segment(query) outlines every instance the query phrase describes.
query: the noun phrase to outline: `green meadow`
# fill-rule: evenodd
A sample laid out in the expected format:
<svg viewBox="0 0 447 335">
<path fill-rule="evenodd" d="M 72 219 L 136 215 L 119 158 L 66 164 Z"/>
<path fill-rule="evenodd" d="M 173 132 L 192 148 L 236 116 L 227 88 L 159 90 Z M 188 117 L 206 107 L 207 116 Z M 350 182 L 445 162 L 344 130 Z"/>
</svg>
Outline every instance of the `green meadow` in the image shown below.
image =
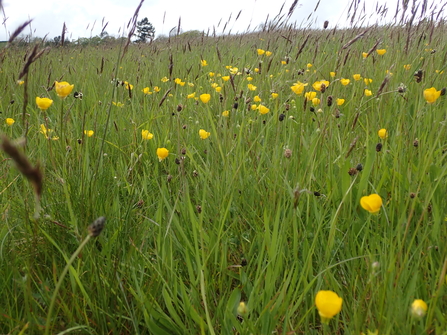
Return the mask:
<svg viewBox="0 0 447 335">
<path fill-rule="evenodd" d="M 444 20 L 429 19 L 420 21 L 410 20 L 398 25 L 309 30 L 282 25 L 242 35 L 182 34 L 144 44 L 120 42 L 94 45 L 38 46 L 10 44 L 0 50 L 0 130 L 2 134 L 0 158 L 0 334 L 158 334 L 447 334 L 447 115 L 445 91 L 447 71 L 447 28 Z M 334 291 L 342 300 L 341 310 L 325 300 L 317 307 L 314 299 L 319 291 Z M 36 104 L 36 97 L 52 99 L 46 105 Z M 329 318 L 321 318 L 325 308 L 335 311 Z M 427 306 L 412 305 L 416 299 L 422 299 Z"/>
</svg>

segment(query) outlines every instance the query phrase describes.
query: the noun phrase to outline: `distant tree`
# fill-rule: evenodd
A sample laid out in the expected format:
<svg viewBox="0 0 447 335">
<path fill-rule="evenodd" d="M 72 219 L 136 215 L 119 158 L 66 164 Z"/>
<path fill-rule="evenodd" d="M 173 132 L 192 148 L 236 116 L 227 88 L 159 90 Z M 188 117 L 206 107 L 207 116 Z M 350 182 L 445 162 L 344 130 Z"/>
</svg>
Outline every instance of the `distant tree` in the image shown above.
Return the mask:
<svg viewBox="0 0 447 335">
<path fill-rule="evenodd" d="M 53 38 L 53 43 L 56 45 L 60 44 L 61 40 L 61 36 L 57 36 Z"/>
<path fill-rule="evenodd" d="M 153 40 L 155 33 L 155 29 L 151 23 L 149 22 L 147 17 L 146 17 L 142 19 L 143 20 L 137 22 L 136 28 L 137 32 L 135 35 L 137 39 L 136 42 L 139 43 L 144 43 L 148 41 L 149 40 Z"/>
</svg>

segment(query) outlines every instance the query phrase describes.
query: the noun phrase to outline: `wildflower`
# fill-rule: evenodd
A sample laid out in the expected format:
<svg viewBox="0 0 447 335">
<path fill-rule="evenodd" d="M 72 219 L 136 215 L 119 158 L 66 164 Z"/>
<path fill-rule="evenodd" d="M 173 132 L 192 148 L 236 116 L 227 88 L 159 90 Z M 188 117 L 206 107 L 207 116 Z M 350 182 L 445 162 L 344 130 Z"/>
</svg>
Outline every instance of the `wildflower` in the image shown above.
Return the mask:
<svg viewBox="0 0 447 335">
<path fill-rule="evenodd" d="M 207 103 L 209 102 L 211 97 L 210 94 L 201 94 L 199 97 L 202 102 L 206 104 Z"/>
<path fill-rule="evenodd" d="M 36 97 L 36 103 L 39 109 L 44 110 L 48 109 L 51 106 L 53 102 L 54 101 L 48 98 L 44 98 Z"/>
<path fill-rule="evenodd" d="M 217 83 L 213 83 L 212 82 L 211 87 L 214 88 L 218 87 L 218 84 Z"/>
<path fill-rule="evenodd" d="M 260 105 L 256 108 L 258 109 L 260 114 L 266 114 L 270 111 L 269 108 L 268 108 L 263 105 Z"/>
<path fill-rule="evenodd" d="M 319 80 L 321 81 L 317 81 L 313 83 L 312 87 L 317 91 L 321 91 L 321 88 L 323 84 L 324 86 L 327 87 L 329 86 L 329 81 L 323 80 Z"/>
<path fill-rule="evenodd" d="M 181 86 L 184 86 L 186 82 L 183 82 L 180 78 L 176 78 L 174 81 L 175 83 Z"/>
<path fill-rule="evenodd" d="M 259 68 L 256 68 L 253 70 L 257 73 L 259 73 Z"/>
<path fill-rule="evenodd" d="M 336 76 L 336 72 L 331 71 L 330 73 L 330 77 L 333 78 Z"/>
<path fill-rule="evenodd" d="M 254 102 L 261 102 L 262 100 L 257 94 L 253 99 Z"/>
<path fill-rule="evenodd" d="M 368 57 L 368 53 L 366 52 L 362 52 L 362 56 L 364 60 L 365 59 Z"/>
<path fill-rule="evenodd" d="M 45 137 L 47 139 L 57 140 L 60 138 L 56 136 L 50 137 L 50 133 L 52 132 L 52 129 L 47 129 L 44 124 L 41 124 L 40 127 L 40 133 L 42 133 Z"/>
<path fill-rule="evenodd" d="M 343 86 L 345 86 L 349 84 L 350 83 L 350 79 L 347 79 L 341 78 L 340 81 Z"/>
<path fill-rule="evenodd" d="M 370 85 L 368 84 L 372 83 L 373 80 L 369 78 L 364 78 L 364 81 L 365 85 Z"/>
<path fill-rule="evenodd" d="M 55 81 L 55 86 L 56 92 L 59 97 L 64 98 L 68 96 L 70 94 L 74 87 L 74 85 L 70 85 L 68 82 L 59 82 Z"/>
<path fill-rule="evenodd" d="M 219 93 L 221 92 L 222 87 L 217 86 L 216 88 L 215 86 L 215 91 Z"/>
<path fill-rule="evenodd" d="M 230 67 L 230 68 L 229 70 L 232 75 L 240 74 L 240 72 L 239 72 L 237 67 Z"/>
<path fill-rule="evenodd" d="M 252 84 L 248 84 L 247 86 L 250 91 L 254 91 L 258 88 Z"/>
<path fill-rule="evenodd" d="M 196 92 L 194 92 L 192 93 L 187 95 L 187 98 L 190 99 L 195 98 L 195 96 Z"/>
<path fill-rule="evenodd" d="M 382 198 L 377 194 L 370 194 L 372 195 L 362 197 L 360 200 L 361 207 L 366 210 L 370 212 L 371 214 L 375 214 L 378 213 L 382 205 Z"/>
<path fill-rule="evenodd" d="M 226 110 L 222 112 L 222 116 L 224 117 L 228 117 L 229 116 L 229 112 L 230 111 Z"/>
<path fill-rule="evenodd" d="M 242 316 L 246 316 L 244 315 L 248 314 L 248 309 L 245 303 L 246 302 L 240 302 L 237 308 L 237 313 Z"/>
<path fill-rule="evenodd" d="M 153 134 L 148 131 L 150 130 L 144 130 L 144 128 L 141 132 L 142 138 L 144 140 L 150 140 L 152 139 L 154 135 Z"/>
<path fill-rule="evenodd" d="M 276 99 L 277 98 L 279 94 L 274 92 L 272 93 L 271 94 L 272 99 Z"/>
<path fill-rule="evenodd" d="M 118 107 L 123 107 L 124 105 L 124 103 L 118 102 L 112 102 L 112 104 Z"/>
<path fill-rule="evenodd" d="M 329 320 L 341 311 L 343 299 L 336 294 L 336 293 L 332 291 L 328 291 L 320 290 L 317 294 L 315 298 L 315 303 L 319 313 L 322 319 L 322 322 L 327 323 L 329 322 Z"/>
<path fill-rule="evenodd" d="M 154 86 L 153 88 L 154 92 L 158 93 L 160 90 L 161 89 L 157 86 Z"/>
<path fill-rule="evenodd" d="M 310 63 L 308 63 L 307 66 L 308 69 L 312 67 L 313 65 Z"/>
<path fill-rule="evenodd" d="M 133 90 L 133 85 L 129 83 L 126 81 L 124 81 L 125 89 L 128 90 Z"/>
<path fill-rule="evenodd" d="M 86 137 L 92 137 L 94 135 L 94 131 L 92 130 L 84 130 L 84 134 L 88 136 Z"/>
<path fill-rule="evenodd" d="M 221 76 L 222 80 L 227 81 L 230 79 L 230 76 L 222 76 L 222 78 Z"/>
<path fill-rule="evenodd" d="M 259 55 L 263 55 L 265 52 L 265 50 L 261 49 L 257 49 L 257 54 Z"/>
<path fill-rule="evenodd" d="M 153 93 L 151 92 L 149 87 L 146 87 L 143 89 L 142 90 L 143 93 L 149 95 Z"/>
<path fill-rule="evenodd" d="M 317 93 L 313 91 L 311 91 L 306 93 L 305 94 L 305 99 L 306 97 L 307 101 L 312 101 L 315 97 L 316 99 L 316 95 Z"/>
<path fill-rule="evenodd" d="M 377 49 L 376 51 L 378 55 L 384 55 L 386 53 L 386 49 Z"/>
<path fill-rule="evenodd" d="M 204 129 L 200 129 L 199 131 L 199 135 L 202 140 L 203 140 L 209 137 L 210 136 L 210 132 L 205 131 Z"/>
<path fill-rule="evenodd" d="M 259 107 L 255 104 L 252 104 L 250 107 L 251 110 L 255 110 Z"/>
<path fill-rule="evenodd" d="M 411 312 L 414 318 L 420 318 L 424 317 L 427 311 L 428 307 L 426 303 L 421 299 L 417 299 L 415 300 L 414 300 L 411 306 Z"/>
<path fill-rule="evenodd" d="M 201 60 L 200 62 L 202 67 L 208 66 L 208 64 L 206 60 Z"/>
<path fill-rule="evenodd" d="M 345 99 L 339 98 L 336 99 L 336 104 L 339 106 L 343 105 L 345 101 Z"/>
<path fill-rule="evenodd" d="M 272 52 L 268 51 L 267 52 L 266 50 L 265 55 L 268 57 L 272 55 Z"/>
<path fill-rule="evenodd" d="M 372 95 L 372 91 L 367 89 L 365 89 L 364 92 L 365 96 L 371 96 Z"/>
<path fill-rule="evenodd" d="M 318 98 L 314 98 L 312 99 L 312 103 L 315 107 L 316 106 L 320 105 L 321 100 Z"/>
<path fill-rule="evenodd" d="M 283 60 L 281 62 L 282 65 L 286 65 L 287 63 L 287 61 Z"/>
<path fill-rule="evenodd" d="M 162 82 L 166 82 L 170 80 L 165 76 L 165 78 L 164 76 L 161 80 Z"/>
<path fill-rule="evenodd" d="M 359 74 L 354 74 L 353 76 L 354 80 L 358 81 L 362 79 L 361 75 Z"/>
<path fill-rule="evenodd" d="M 160 162 L 166 158 L 167 158 L 169 154 L 169 150 L 168 150 L 165 148 L 157 148 L 156 153 L 158 157 Z"/>
<path fill-rule="evenodd" d="M 405 70 L 410 70 L 411 68 L 411 64 L 407 64 L 403 66 Z"/>
<path fill-rule="evenodd" d="M 383 128 L 378 131 L 378 136 L 382 139 L 386 139 L 388 136 L 387 130 Z"/>
<path fill-rule="evenodd" d="M 305 86 L 309 85 L 307 83 L 305 84 L 298 81 L 299 82 L 294 83 L 294 85 L 290 87 L 295 94 L 300 95 L 303 93 Z"/>
<path fill-rule="evenodd" d="M 12 126 L 15 122 L 15 120 L 11 118 L 6 118 L 6 119 L 5 121 L 8 126 Z"/>
<path fill-rule="evenodd" d="M 19 86 L 23 85 L 24 83 L 24 81 L 22 80 L 18 80 L 17 83 Z"/>
<path fill-rule="evenodd" d="M 213 72 L 209 72 L 209 77 L 214 77 L 215 75 L 215 73 Z"/>
<path fill-rule="evenodd" d="M 423 93 L 424 99 L 428 102 L 426 103 L 432 104 L 440 97 L 441 93 L 441 91 L 437 91 L 436 88 L 432 87 L 428 89 L 425 89 Z"/>
<path fill-rule="evenodd" d="M 245 79 L 248 81 L 252 81 L 253 79 L 253 78 L 249 76 Z"/>
</svg>

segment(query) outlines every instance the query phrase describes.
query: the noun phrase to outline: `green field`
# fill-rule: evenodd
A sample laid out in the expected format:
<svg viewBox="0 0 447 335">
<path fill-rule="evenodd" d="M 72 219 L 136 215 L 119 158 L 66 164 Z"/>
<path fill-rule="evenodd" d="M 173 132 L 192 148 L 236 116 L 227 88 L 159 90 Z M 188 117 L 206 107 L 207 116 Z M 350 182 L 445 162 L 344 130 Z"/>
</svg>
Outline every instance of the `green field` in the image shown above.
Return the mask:
<svg viewBox="0 0 447 335">
<path fill-rule="evenodd" d="M 2 47 L 0 61 L 0 125 L 3 136 L 0 157 L 0 333 L 11 334 L 361 334 L 447 334 L 447 115 L 445 91 L 447 71 L 447 28 L 444 21 L 427 20 L 383 27 L 315 30 L 280 27 L 250 34 L 213 36 L 186 34 L 146 44 L 101 44 L 97 46 L 53 46 L 29 63 L 34 45 Z M 333 290 L 343 299 L 341 311 L 324 324 L 314 303 L 319 290 Z M 107 217 L 104 229 L 98 237 L 90 237 L 88 226 L 100 216 Z M 55 80 L 75 85 L 66 98 L 57 96 Z M 415 299 L 423 299 L 429 308 L 418 317 L 411 306 Z M 54 100 L 49 108 L 40 110 L 35 97 Z M 166 155 L 156 156 L 160 147 Z M 18 76 L 29 62 L 22 78 Z"/>
</svg>

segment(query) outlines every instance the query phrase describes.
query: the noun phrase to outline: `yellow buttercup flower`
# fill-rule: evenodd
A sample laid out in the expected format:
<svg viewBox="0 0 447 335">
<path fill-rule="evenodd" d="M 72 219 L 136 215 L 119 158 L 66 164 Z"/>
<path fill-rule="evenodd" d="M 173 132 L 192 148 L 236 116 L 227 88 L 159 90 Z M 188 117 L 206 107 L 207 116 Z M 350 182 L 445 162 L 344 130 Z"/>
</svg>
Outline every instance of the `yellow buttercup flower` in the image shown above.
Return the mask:
<svg viewBox="0 0 447 335">
<path fill-rule="evenodd" d="M 112 104 L 118 107 L 123 107 L 124 105 L 124 103 L 118 102 L 112 102 Z"/>
<path fill-rule="evenodd" d="M 194 92 L 192 93 L 187 95 L 187 98 L 190 99 L 195 98 L 195 94 L 197 93 Z"/>
<path fill-rule="evenodd" d="M 321 91 L 321 86 L 324 85 L 325 85 L 326 89 L 329 85 L 329 81 L 325 80 L 319 80 L 321 81 L 317 81 L 313 83 L 312 87 L 317 91 Z"/>
<path fill-rule="evenodd" d="M 36 103 L 39 109 L 44 110 L 48 109 L 51 106 L 53 102 L 54 101 L 48 98 L 44 98 L 36 97 Z"/>
<path fill-rule="evenodd" d="M 200 129 L 199 131 L 199 135 L 202 140 L 206 139 L 210 136 L 210 132 L 205 131 L 204 129 Z"/>
<path fill-rule="evenodd" d="M 71 92 L 73 90 L 74 86 L 73 84 L 71 85 L 67 82 L 66 81 L 62 82 L 59 82 L 55 81 L 55 88 L 56 92 L 59 97 L 64 98 L 68 96 Z"/>
<path fill-rule="evenodd" d="M 308 63 L 307 66 L 308 69 L 312 67 L 313 65 L 310 63 Z"/>
<path fill-rule="evenodd" d="M 18 80 L 17 83 L 19 86 L 23 85 L 24 83 L 24 81 L 22 80 Z"/>
<path fill-rule="evenodd" d="M 354 74 L 353 76 L 354 80 L 358 81 L 362 79 L 361 75 L 359 74 Z"/>
<path fill-rule="evenodd" d="M 157 148 L 156 153 L 158 157 L 160 162 L 166 158 L 167 158 L 169 154 L 169 150 L 168 150 L 165 148 Z"/>
<path fill-rule="evenodd" d="M 143 93 L 149 95 L 153 93 L 151 92 L 149 87 L 146 87 L 143 89 L 142 90 Z"/>
<path fill-rule="evenodd" d="M 94 131 L 92 130 L 84 130 L 84 134 L 88 136 L 86 137 L 92 137 L 94 135 Z"/>
<path fill-rule="evenodd" d="M 261 102 L 262 100 L 257 94 L 253 99 L 254 102 Z"/>
<path fill-rule="evenodd" d="M 272 55 L 272 52 L 268 51 L 267 52 L 266 50 L 265 55 L 268 57 Z"/>
<path fill-rule="evenodd" d="M 226 110 L 222 112 L 222 116 L 224 117 L 228 117 L 229 115 L 230 114 L 228 110 Z"/>
<path fill-rule="evenodd" d="M 367 89 L 365 89 L 364 92 L 365 96 L 371 96 L 372 95 L 372 91 Z"/>
<path fill-rule="evenodd" d="M 259 107 L 255 104 L 252 104 L 250 107 L 251 110 L 255 110 Z"/>
<path fill-rule="evenodd" d="M 129 83 L 126 81 L 124 81 L 125 89 L 128 90 L 133 90 L 133 85 Z"/>
<path fill-rule="evenodd" d="M 370 85 L 368 84 L 372 83 L 373 80 L 370 78 L 364 78 L 364 81 L 365 85 Z"/>
<path fill-rule="evenodd" d="M 378 55 L 384 55 L 386 53 L 386 49 L 377 49 L 376 51 Z"/>
<path fill-rule="evenodd" d="M 222 78 L 221 76 L 222 80 L 227 81 L 230 79 L 230 76 L 222 76 Z"/>
<path fill-rule="evenodd" d="M 323 322 L 326 323 L 337 314 L 341 311 L 343 300 L 342 298 L 338 296 L 335 292 L 329 290 L 325 291 L 326 290 L 320 290 L 317 294 L 315 298 L 315 303 Z"/>
<path fill-rule="evenodd" d="M 5 121 L 8 126 L 12 126 L 15 122 L 15 120 L 11 118 L 6 118 L 6 119 Z"/>
<path fill-rule="evenodd" d="M 386 139 L 388 136 L 387 130 L 383 128 L 378 131 L 378 136 L 382 139 Z"/>
<path fill-rule="evenodd" d="M 58 140 L 60 138 L 56 136 L 50 137 L 50 133 L 54 130 L 50 129 L 47 129 L 44 124 L 41 124 L 40 127 L 40 133 L 42 133 L 45 137 L 45 138 L 54 140 Z"/>
<path fill-rule="evenodd" d="M 417 318 L 421 318 L 424 317 L 428 309 L 428 307 L 426 303 L 421 299 L 418 299 L 414 300 L 411 306 L 411 312 L 413 316 Z"/>
<path fill-rule="evenodd" d="M 281 62 L 282 65 L 286 65 L 287 63 L 287 61 L 283 60 Z"/>
<path fill-rule="evenodd" d="M 280 94 L 274 92 L 272 93 L 271 94 L 272 99 L 276 99 L 279 95 Z"/>
<path fill-rule="evenodd" d="M 345 86 L 349 84 L 350 83 L 350 79 L 341 78 L 340 81 L 343 86 Z"/>
<path fill-rule="evenodd" d="M 305 93 L 305 98 L 308 100 L 306 101 L 311 101 L 315 98 L 316 98 L 317 93 L 313 91 L 312 91 Z"/>
<path fill-rule="evenodd" d="M 362 197 L 360 200 L 361 207 L 366 210 L 370 212 L 371 214 L 375 214 L 379 212 L 382 205 L 382 198 L 377 194 L 370 194 L 372 195 Z"/>
<path fill-rule="evenodd" d="M 252 81 L 254 79 L 250 76 L 249 76 L 245 79 L 248 81 Z"/>
<path fill-rule="evenodd" d="M 424 99 L 428 102 L 426 103 L 432 104 L 440 97 L 441 93 L 441 91 L 437 91 L 436 88 L 432 87 L 428 89 L 425 89 L 423 93 Z"/>
<path fill-rule="evenodd" d="M 162 82 L 166 82 L 170 80 L 165 76 L 165 78 L 164 76 L 161 80 Z"/>
<path fill-rule="evenodd" d="M 209 77 L 214 77 L 215 75 L 215 73 L 213 72 L 209 72 Z"/>
<path fill-rule="evenodd" d="M 153 88 L 154 92 L 158 93 L 160 90 L 161 89 L 157 86 L 154 86 Z"/>
<path fill-rule="evenodd" d="M 201 66 L 204 67 L 208 65 L 208 64 L 206 60 L 201 60 Z"/>
<path fill-rule="evenodd" d="M 214 88 L 218 87 L 218 84 L 217 83 L 213 83 L 212 82 L 211 87 Z"/>
<path fill-rule="evenodd" d="M 265 52 L 265 50 L 261 49 L 257 49 L 257 54 L 259 55 L 263 55 Z"/>
<path fill-rule="evenodd" d="M 336 72 L 331 71 L 330 73 L 330 77 L 333 78 L 336 76 Z"/>
<path fill-rule="evenodd" d="M 365 59 L 368 57 L 368 53 L 366 52 L 362 52 L 362 56 L 364 60 Z"/>
<path fill-rule="evenodd" d="M 305 84 L 298 81 L 299 82 L 294 83 L 294 85 L 290 87 L 295 94 L 300 95 L 302 94 L 305 88 L 308 84 L 306 82 Z"/>
<path fill-rule="evenodd" d="M 256 108 L 258 109 L 260 114 L 266 114 L 270 111 L 268 107 L 267 109 L 267 107 L 263 105 L 260 105 Z"/>
<path fill-rule="evenodd" d="M 411 64 L 405 64 L 407 65 L 403 65 L 404 69 L 406 70 L 410 70 L 411 68 Z"/>
<path fill-rule="evenodd" d="M 222 88 L 223 87 L 217 86 L 219 87 L 215 87 L 215 91 L 219 93 L 221 92 Z"/>
<path fill-rule="evenodd" d="M 152 139 L 154 135 L 153 134 L 148 131 L 150 130 L 143 130 L 141 131 L 142 139 L 145 140 L 150 140 Z"/>
<path fill-rule="evenodd" d="M 252 84 L 248 84 L 247 86 L 250 91 L 254 91 L 258 88 L 256 86 Z"/>
<path fill-rule="evenodd" d="M 319 98 L 314 98 L 312 99 L 312 103 L 314 106 L 318 106 L 320 103 L 321 102 Z"/>
<path fill-rule="evenodd" d="M 206 104 L 207 103 L 210 101 L 211 95 L 209 94 L 201 94 L 199 97 L 202 102 Z"/>
<path fill-rule="evenodd" d="M 336 104 L 339 106 L 343 105 L 345 101 L 345 99 L 339 98 L 336 99 Z"/>
</svg>

